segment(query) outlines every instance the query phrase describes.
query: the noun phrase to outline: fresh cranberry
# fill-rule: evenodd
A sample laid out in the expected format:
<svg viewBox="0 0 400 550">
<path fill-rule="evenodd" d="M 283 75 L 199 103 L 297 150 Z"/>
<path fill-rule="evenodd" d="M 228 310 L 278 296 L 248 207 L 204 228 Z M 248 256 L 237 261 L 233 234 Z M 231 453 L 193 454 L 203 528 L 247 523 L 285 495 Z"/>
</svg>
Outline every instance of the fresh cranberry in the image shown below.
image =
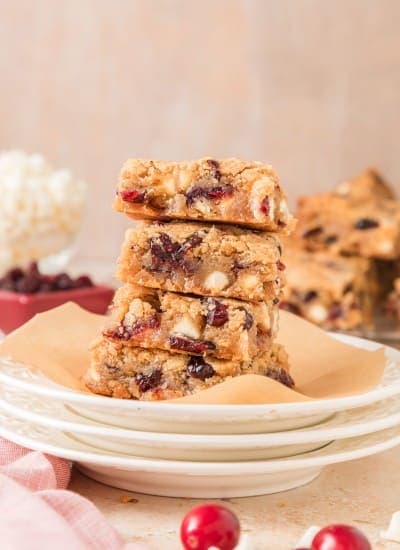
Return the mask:
<svg viewBox="0 0 400 550">
<path fill-rule="evenodd" d="M 214 350 L 216 346 L 213 342 L 197 340 L 187 338 L 170 335 L 169 337 L 169 341 L 171 349 L 175 349 L 184 351 L 196 354 L 200 354 L 207 350 Z"/>
<path fill-rule="evenodd" d="M 185 516 L 181 525 L 180 534 L 183 545 L 185 550 L 207 550 L 213 547 L 223 550 L 233 550 L 239 542 L 240 534 L 240 524 L 235 514 L 225 507 L 219 505 L 207 504 L 198 506 L 190 510 Z"/>
<path fill-rule="evenodd" d="M 134 203 L 143 203 L 145 199 L 146 195 L 146 191 L 141 191 L 137 189 L 132 189 L 134 190 L 123 190 L 119 192 L 120 195 L 122 199 L 123 200 L 127 202 Z"/>
<path fill-rule="evenodd" d="M 270 211 L 270 204 L 269 199 L 270 198 L 266 197 L 262 200 L 260 207 L 261 212 L 268 216 Z"/>
<path fill-rule="evenodd" d="M 311 550 L 372 550 L 372 546 L 364 534 L 358 529 L 351 526 L 337 524 L 339 525 L 331 525 L 324 528 L 315 536 L 312 542 Z"/>
<path fill-rule="evenodd" d="M 207 299 L 208 310 L 207 317 L 206 321 L 208 325 L 213 326 L 220 327 L 224 325 L 228 321 L 229 317 L 228 312 L 228 307 L 220 302 L 211 298 Z"/>
<path fill-rule="evenodd" d="M 192 356 L 189 360 L 187 366 L 187 371 L 192 377 L 197 378 L 203 381 L 215 375 L 215 371 L 211 364 L 206 362 L 203 357 L 199 356 Z"/>
<path fill-rule="evenodd" d="M 137 373 L 135 376 L 135 381 L 141 392 L 145 392 L 156 387 L 160 384 L 162 376 L 161 368 L 155 368 L 150 374 L 146 375 L 142 373 Z"/>
</svg>

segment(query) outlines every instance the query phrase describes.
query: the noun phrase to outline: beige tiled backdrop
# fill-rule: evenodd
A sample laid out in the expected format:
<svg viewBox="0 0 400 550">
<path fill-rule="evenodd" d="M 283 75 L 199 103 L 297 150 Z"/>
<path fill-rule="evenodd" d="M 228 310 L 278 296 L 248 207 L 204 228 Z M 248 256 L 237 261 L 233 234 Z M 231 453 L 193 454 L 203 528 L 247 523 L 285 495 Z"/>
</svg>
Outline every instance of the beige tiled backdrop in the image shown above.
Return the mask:
<svg viewBox="0 0 400 550">
<path fill-rule="evenodd" d="M 293 201 L 296 194 L 326 189 L 334 182 L 369 164 L 376 164 L 400 187 L 400 0 L 142 0 L 2 0 L 0 22 L 0 147 L 42 152 L 57 165 L 68 166 L 90 183 L 90 203 L 80 242 L 80 255 L 114 259 L 126 221 L 110 209 L 117 173 L 127 156 L 186 158 L 204 155 L 233 155 L 264 160 L 274 164 Z"/>
</svg>

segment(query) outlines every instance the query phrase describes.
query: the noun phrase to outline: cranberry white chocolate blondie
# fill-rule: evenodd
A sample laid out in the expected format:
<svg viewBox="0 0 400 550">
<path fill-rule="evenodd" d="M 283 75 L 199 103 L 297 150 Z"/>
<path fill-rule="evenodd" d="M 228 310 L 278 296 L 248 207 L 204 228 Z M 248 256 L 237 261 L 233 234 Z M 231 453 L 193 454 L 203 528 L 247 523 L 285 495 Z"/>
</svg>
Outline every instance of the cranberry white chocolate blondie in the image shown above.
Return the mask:
<svg viewBox="0 0 400 550">
<path fill-rule="evenodd" d="M 388 316 L 395 318 L 400 320 L 400 278 L 397 278 L 394 282 L 394 287 L 389 295 L 385 306 L 385 310 Z"/>
<path fill-rule="evenodd" d="M 191 296 L 126 284 L 117 291 L 114 298 L 111 321 L 103 331 L 103 336 L 109 340 L 123 342 L 128 345 L 149 348 L 155 348 L 197 355 L 208 355 L 225 359 L 249 360 L 261 351 L 268 350 L 277 332 L 278 324 L 278 301 L 252 303 L 229 299 Z"/>
<path fill-rule="evenodd" d="M 385 199 L 366 200 L 355 202 L 350 198 L 332 193 L 318 195 L 299 198 L 297 214 L 298 222 L 294 235 L 302 242 L 302 246 L 311 251 L 328 249 L 334 253 L 340 253 L 370 258 L 390 260 L 400 257 L 400 201 Z"/>
<path fill-rule="evenodd" d="M 225 360 L 208 357 L 183 355 L 160 350 L 150 350 L 128 346 L 120 342 L 112 342 L 106 339 L 100 339 L 92 345 L 92 361 L 84 379 L 87 386 L 92 392 L 118 398 L 145 400 L 160 400 L 176 398 L 195 393 L 232 377 L 247 374 L 258 374 L 267 376 L 292 388 L 294 383 L 288 371 L 287 355 L 284 348 L 276 344 L 267 352 L 263 352 L 250 361 Z"/>
<path fill-rule="evenodd" d="M 114 206 L 117 211 L 121 211 L 136 219 L 179 219 L 240 224 L 268 231 L 286 232 L 290 230 L 293 220 L 288 210 L 286 198 L 276 175 L 271 167 L 260 162 L 250 162 L 232 158 L 217 160 L 209 157 L 197 160 L 177 162 L 137 159 L 129 159 L 122 168 Z"/>
<path fill-rule="evenodd" d="M 372 308 L 377 292 L 377 283 L 372 262 L 366 259 L 337 256 L 322 252 L 312 253 L 297 249 L 293 246 L 284 246 L 285 254 L 284 259 L 287 266 L 287 278 L 280 307 L 299 315 L 312 322 L 330 330 L 349 330 L 371 322 Z"/>
<path fill-rule="evenodd" d="M 282 283 L 282 274 L 284 267 L 280 260 L 281 252 L 279 241 L 275 235 L 232 226 L 191 223 L 172 222 L 170 223 L 144 223 L 127 231 L 121 254 L 118 262 L 117 277 L 124 282 L 134 283 L 147 287 L 206 296 L 237 298 L 252 301 L 270 300 L 279 296 Z"/>
<path fill-rule="evenodd" d="M 354 202 L 361 202 L 366 200 L 385 199 L 395 199 L 395 195 L 393 190 L 378 171 L 374 168 L 369 168 L 362 173 L 354 177 L 339 183 L 335 190 L 335 192 L 342 196 L 350 198 Z"/>
</svg>

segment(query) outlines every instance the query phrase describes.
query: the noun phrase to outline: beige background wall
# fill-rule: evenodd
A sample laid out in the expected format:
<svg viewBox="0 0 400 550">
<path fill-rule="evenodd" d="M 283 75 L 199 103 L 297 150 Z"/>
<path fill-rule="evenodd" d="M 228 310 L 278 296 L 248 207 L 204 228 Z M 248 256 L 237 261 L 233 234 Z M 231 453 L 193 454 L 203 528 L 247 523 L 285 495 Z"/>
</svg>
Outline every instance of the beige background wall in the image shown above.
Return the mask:
<svg viewBox="0 0 400 550">
<path fill-rule="evenodd" d="M 54 164 L 69 167 L 90 182 L 91 202 L 81 238 L 81 254 L 110 258 L 116 255 L 125 221 L 110 209 L 117 173 L 127 156 L 185 158 L 206 155 L 233 155 L 265 160 L 274 164 L 292 199 L 298 194 L 326 189 L 334 182 L 374 163 L 400 188 L 400 0 L 0 0 L 0 149 L 21 148 L 31 152 L 43 152 Z"/>
</svg>

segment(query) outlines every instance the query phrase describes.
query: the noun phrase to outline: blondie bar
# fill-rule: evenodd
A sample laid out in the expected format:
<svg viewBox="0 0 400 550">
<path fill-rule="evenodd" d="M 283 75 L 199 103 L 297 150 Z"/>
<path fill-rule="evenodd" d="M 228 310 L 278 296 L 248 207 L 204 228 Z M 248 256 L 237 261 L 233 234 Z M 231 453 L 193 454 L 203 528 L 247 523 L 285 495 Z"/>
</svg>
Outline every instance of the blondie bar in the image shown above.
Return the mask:
<svg viewBox="0 0 400 550">
<path fill-rule="evenodd" d="M 122 168 L 114 206 L 117 211 L 121 211 L 136 219 L 181 219 L 240 224 L 268 231 L 289 231 L 293 220 L 288 210 L 286 198 L 276 175 L 271 167 L 260 162 L 250 162 L 232 158 L 217 160 L 209 157 L 198 160 L 179 162 L 137 159 L 129 159 Z"/>
<path fill-rule="evenodd" d="M 281 250 L 279 241 L 274 234 L 260 232 L 229 226 L 172 222 L 170 223 L 144 223 L 127 231 L 121 254 L 118 262 L 117 277 L 124 282 L 135 283 L 146 287 L 209 296 L 237 298 L 252 301 L 271 300 L 279 296 L 282 283 L 282 274 L 285 266 L 280 262 Z"/>
<path fill-rule="evenodd" d="M 288 371 L 287 354 L 282 346 L 275 345 L 267 352 L 261 353 L 251 361 L 225 360 L 208 357 L 183 355 L 160 350 L 150 350 L 128 346 L 120 342 L 112 342 L 106 339 L 100 339 L 93 344 L 91 365 L 84 378 L 86 385 L 92 392 L 118 398 L 145 400 L 161 400 L 182 397 L 210 387 L 229 378 L 245 374 L 258 374 L 267 376 L 290 387 L 295 385 Z"/>
<path fill-rule="evenodd" d="M 295 237 L 301 241 L 304 248 L 312 251 L 329 249 L 333 253 L 340 253 L 378 259 L 391 260 L 397 258 L 400 254 L 400 202 L 388 199 L 367 200 L 356 202 L 347 197 L 332 193 L 318 195 L 299 198 L 297 214 L 298 222 L 295 232 Z"/>
<path fill-rule="evenodd" d="M 343 181 L 336 187 L 335 192 L 342 196 L 349 198 L 354 202 L 360 202 L 379 199 L 395 199 L 394 191 L 375 168 L 370 168 L 359 175 L 347 180 Z"/>
<path fill-rule="evenodd" d="M 284 259 L 287 266 L 287 280 L 283 293 L 284 295 L 280 307 L 299 315 L 312 322 L 328 330 L 349 330 L 371 322 L 373 305 L 377 292 L 377 283 L 372 262 L 366 259 L 335 256 L 325 253 L 310 253 L 286 244 Z"/>
<path fill-rule="evenodd" d="M 394 280 L 393 289 L 390 293 L 388 297 L 387 301 L 385 305 L 385 310 L 388 316 L 393 318 L 400 319 L 400 277 Z"/>
<path fill-rule="evenodd" d="M 117 291 L 114 298 L 111 321 L 103 332 L 104 337 L 114 341 L 120 341 L 130 345 L 148 348 L 154 348 L 198 355 L 208 355 L 224 359 L 249 360 L 261 351 L 266 351 L 271 345 L 278 329 L 278 305 L 271 302 L 247 303 L 230 299 L 202 298 L 126 284 Z"/>
</svg>

